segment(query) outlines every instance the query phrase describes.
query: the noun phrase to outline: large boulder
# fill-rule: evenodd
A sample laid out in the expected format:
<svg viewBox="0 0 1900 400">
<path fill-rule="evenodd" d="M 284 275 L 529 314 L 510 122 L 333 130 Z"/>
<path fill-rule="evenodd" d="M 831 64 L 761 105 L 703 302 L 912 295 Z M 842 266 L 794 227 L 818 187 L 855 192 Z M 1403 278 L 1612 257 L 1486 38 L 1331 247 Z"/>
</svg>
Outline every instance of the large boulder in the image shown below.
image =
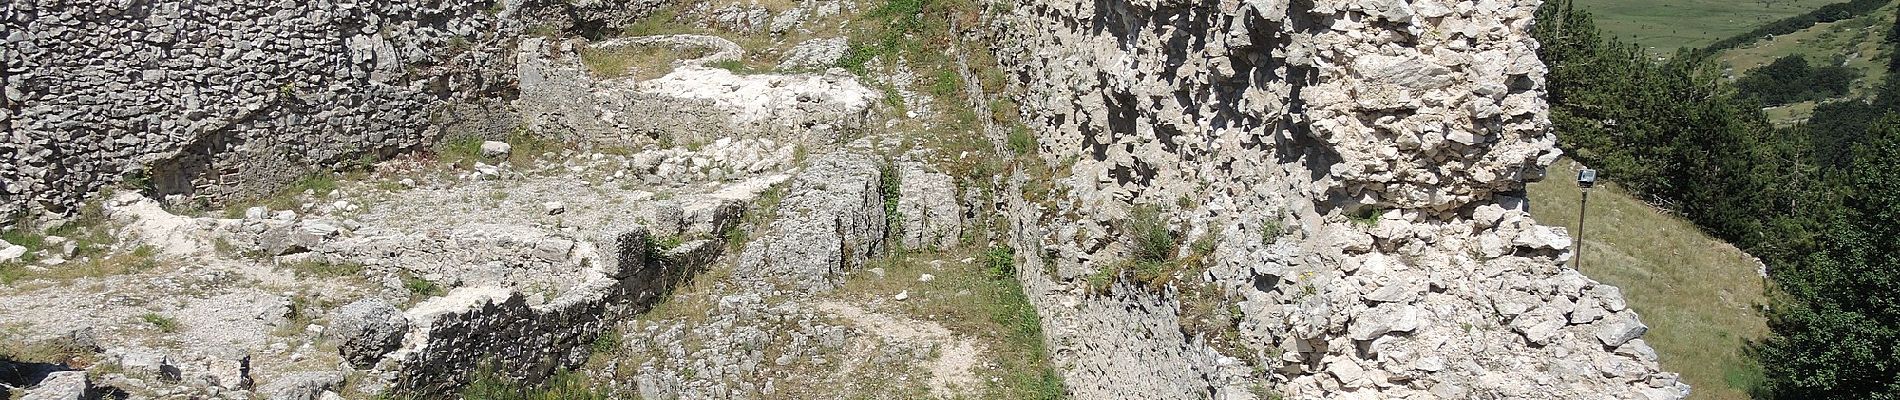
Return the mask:
<svg viewBox="0 0 1900 400">
<path fill-rule="evenodd" d="M 402 337 L 410 327 L 409 322 L 399 309 L 381 299 L 369 298 L 352 303 L 341 308 L 333 315 L 330 336 L 336 343 L 340 354 L 351 364 L 360 368 L 372 367 L 383 355 L 400 347 Z"/>
</svg>

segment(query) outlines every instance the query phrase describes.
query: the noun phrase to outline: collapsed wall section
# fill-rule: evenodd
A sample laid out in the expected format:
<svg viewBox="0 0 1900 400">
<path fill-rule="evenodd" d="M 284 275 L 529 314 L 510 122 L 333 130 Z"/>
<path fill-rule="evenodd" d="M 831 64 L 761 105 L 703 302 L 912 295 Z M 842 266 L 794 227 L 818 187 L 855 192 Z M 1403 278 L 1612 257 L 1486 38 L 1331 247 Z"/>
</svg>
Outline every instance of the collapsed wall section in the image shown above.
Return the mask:
<svg viewBox="0 0 1900 400">
<path fill-rule="evenodd" d="M 1635 314 L 1624 307 L 1619 292 L 1561 266 L 1569 256 L 1569 236 L 1530 220 L 1520 190 L 1559 155 L 1547 123 L 1542 66 L 1528 31 L 1537 2 L 1353 1 L 1320 0 L 1198 1 L 1107 0 L 1072 2 L 1028 0 L 991 4 L 1002 12 L 989 26 L 999 42 L 998 59 L 1023 82 L 1022 109 L 1036 136 L 1040 168 L 1053 170 L 1054 190 L 1026 190 L 1011 202 L 1017 248 L 1028 249 L 1022 281 L 1042 315 L 1052 349 L 1074 395 L 1092 398 L 1250 398 L 1266 387 L 1298 398 L 1439 396 L 1444 397 L 1570 398 L 1597 395 L 1680 398 L 1688 391 L 1673 375 L 1658 371 Z M 1165 288 L 1125 282 L 1134 256 L 1127 221 L 1136 207 L 1162 208 L 1180 254 L 1206 252 L 1201 268 L 1175 271 Z M 1189 326 L 1207 317 L 1182 315 L 1188 297 L 1212 297 L 1223 314 L 1232 313 L 1235 346 L 1211 346 L 1207 332 L 1162 332 L 1128 327 Z M 1122 379 L 1126 370 L 1192 371 L 1169 379 Z M 1019 189 L 1044 177 L 1016 176 Z"/>
</svg>

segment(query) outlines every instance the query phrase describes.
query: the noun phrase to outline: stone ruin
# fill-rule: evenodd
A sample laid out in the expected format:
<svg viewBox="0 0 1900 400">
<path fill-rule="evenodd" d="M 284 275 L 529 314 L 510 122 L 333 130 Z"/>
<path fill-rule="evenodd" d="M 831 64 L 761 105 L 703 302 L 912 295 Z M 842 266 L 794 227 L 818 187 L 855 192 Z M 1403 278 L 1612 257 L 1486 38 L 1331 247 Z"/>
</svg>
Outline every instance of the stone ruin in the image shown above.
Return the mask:
<svg viewBox="0 0 1900 400">
<path fill-rule="evenodd" d="M 990 176 L 986 193 L 932 160 L 1004 157 L 1012 128 L 984 121 L 990 152 L 909 149 L 902 122 L 937 113 L 903 60 L 881 60 L 899 73 L 867 78 L 832 67 L 849 49 L 842 34 L 771 46 L 781 59 L 773 73 L 738 73 L 722 66 L 757 56 L 732 35 L 672 34 L 611 38 L 613 31 L 678 3 L 484 0 L 260 2 L 32 0 L 0 4 L 0 87 L 0 212 L 10 229 L 50 228 L 96 204 L 117 240 L 91 255 L 63 236 L 44 249 L 0 245 L 0 262 L 37 258 L 27 269 L 51 276 L 76 267 L 158 270 L 0 284 L 0 326 L 15 340 L 87 353 L 64 364 L 0 362 L 0 382 L 32 399 L 143 397 L 310 399 L 408 394 L 447 397 L 487 372 L 530 383 L 584 369 L 617 395 L 647 398 L 802 398 L 849 393 L 896 396 L 868 367 L 924 386 L 922 397 L 972 395 L 986 345 L 933 319 L 894 311 L 913 291 L 873 300 L 850 297 L 898 249 L 956 249 L 994 213 L 1007 228 L 995 245 L 1016 249 L 1015 278 L 1036 312 L 1061 389 L 1073 398 L 1261 398 L 1264 385 L 1290 398 L 1684 398 L 1689 390 L 1640 337 L 1647 329 L 1617 290 L 1564 267 L 1572 243 L 1566 232 L 1531 221 L 1521 188 L 1558 157 L 1546 117 L 1542 66 L 1527 31 L 1537 2 L 1415 0 L 996 2 L 960 44 L 992 50 L 1016 94 L 964 88 L 978 116 L 1006 96 L 1020 106 L 1034 163 Z M 790 38 L 862 12 L 862 3 L 820 0 L 785 5 L 680 3 L 707 30 Z M 1158 287 L 1127 278 L 1123 222 L 1143 206 L 1158 209 L 1183 252 L 1206 252 L 1207 267 Z M 592 51 L 679 53 L 650 76 L 605 75 L 587 64 Z M 1212 293 L 1232 321 L 1230 338 L 1193 331 L 1189 308 Z M 313 175 L 371 165 L 375 173 L 331 188 L 279 194 Z M 656 307 L 703 298 L 706 317 L 655 313 Z M 287 200 L 219 215 L 201 210 L 274 195 Z M 480 144 L 463 166 L 440 152 L 449 143 Z M 591 360 L 603 348 L 656 354 L 642 360 Z M 965 81 L 975 81 L 966 48 L 949 48 Z M 161 268 L 116 260 L 169 260 Z"/>
</svg>

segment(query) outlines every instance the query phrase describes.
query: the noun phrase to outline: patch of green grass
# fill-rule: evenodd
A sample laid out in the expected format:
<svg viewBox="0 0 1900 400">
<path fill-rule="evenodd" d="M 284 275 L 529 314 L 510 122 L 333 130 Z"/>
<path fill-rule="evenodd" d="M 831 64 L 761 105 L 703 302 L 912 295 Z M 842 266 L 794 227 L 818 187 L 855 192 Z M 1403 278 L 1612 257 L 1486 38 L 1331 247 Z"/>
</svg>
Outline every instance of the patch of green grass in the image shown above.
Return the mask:
<svg viewBox="0 0 1900 400">
<path fill-rule="evenodd" d="M 1782 18 L 1802 14 L 1828 4 L 1840 2 L 1845 0 L 1770 0 L 1766 1 L 1704 0 L 1577 0 L 1576 7 L 1592 12 L 1596 17 L 1596 24 L 1606 31 L 1664 54 L 1672 54 L 1675 49 L 1685 47 L 1700 47 L 1721 39 L 1739 34 Z"/>
<path fill-rule="evenodd" d="M 472 380 L 461 391 L 461 398 L 468 400 L 603 400 L 611 398 L 603 391 L 593 388 L 589 379 L 583 374 L 569 370 L 558 371 L 544 382 L 537 384 L 519 381 L 499 372 L 490 364 L 484 364 L 489 365 L 478 369 Z"/>
<path fill-rule="evenodd" d="M 168 333 L 172 333 L 177 332 L 180 328 L 180 323 L 176 320 L 172 318 L 155 313 L 145 313 L 140 318 L 141 321 L 156 328 L 161 332 Z"/>
<path fill-rule="evenodd" d="M 699 58 L 709 54 L 703 49 L 676 48 L 656 45 L 638 45 L 621 47 L 582 47 L 579 52 L 582 65 L 595 75 L 610 79 L 614 78 L 631 77 L 638 80 L 645 80 L 661 77 L 673 71 L 675 62 Z M 712 64 L 717 68 L 725 68 L 736 73 L 745 73 L 756 69 L 743 61 L 732 60 Z"/>
<path fill-rule="evenodd" d="M 352 262 L 339 262 L 321 259 L 307 259 L 285 264 L 285 266 L 298 275 L 303 277 L 332 278 L 356 276 L 363 271 L 364 265 Z"/>
<path fill-rule="evenodd" d="M 647 36 L 695 32 L 696 29 L 687 24 L 678 21 L 678 11 L 668 8 L 659 10 L 648 16 L 636 20 L 622 28 L 621 35 L 627 37 Z"/>
<path fill-rule="evenodd" d="M 479 161 L 483 159 L 480 148 L 485 139 L 475 136 L 460 136 L 458 137 L 447 137 L 435 144 L 431 149 L 439 161 L 462 168 L 472 167 L 474 162 Z"/>
<path fill-rule="evenodd" d="M 402 274 L 403 287 L 413 295 L 423 297 L 432 297 L 441 295 L 445 292 L 438 284 L 422 277 L 416 274 L 406 272 Z"/>
<path fill-rule="evenodd" d="M 1769 333 L 1763 316 L 1755 308 L 1765 302 L 1764 283 L 1753 258 L 1732 246 L 1710 237 L 1692 223 L 1660 211 L 1627 194 L 1611 181 L 1594 188 L 1588 205 L 1587 228 L 1579 247 L 1584 275 L 1621 288 L 1630 306 L 1640 313 L 1650 329 L 1643 339 L 1658 351 L 1663 369 L 1681 373 L 1684 381 L 1695 387 L 1692 399 L 1748 399 L 1750 389 L 1744 386 L 1760 381 L 1760 367 L 1745 352 L 1745 342 L 1762 339 Z M 1566 179 L 1550 179 L 1527 186 L 1534 217 L 1541 223 L 1565 227 L 1576 236 L 1580 189 Z M 1551 176 L 1575 176 L 1570 160 L 1560 160 L 1548 171 Z"/>
<path fill-rule="evenodd" d="M 506 138 L 506 142 L 512 146 L 507 160 L 516 165 L 525 165 L 531 162 L 536 158 L 567 148 L 567 144 L 549 136 L 537 134 L 523 129 L 518 129 Z"/>
<path fill-rule="evenodd" d="M 255 206 L 262 206 L 272 210 L 302 210 L 302 204 L 300 200 L 305 192 L 309 192 L 314 196 L 326 196 L 339 189 L 342 181 L 338 174 L 326 171 L 320 171 L 303 176 L 272 194 L 235 201 L 226 202 L 222 211 L 223 217 L 233 219 L 242 217 L 246 209 Z M 353 172 L 351 176 L 363 176 L 362 172 Z"/>
<path fill-rule="evenodd" d="M 1012 126 L 1006 140 L 1007 146 L 1014 152 L 1019 155 L 1032 155 L 1036 153 L 1038 149 L 1037 141 L 1026 126 L 1019 124 Z"/>
<path fill-rule="evenodd" d="M 963 81 L 960 75 L 955 71 L 947 69 L 943 69 L 931 76 L 927 90 L 933 95 L 943 98 L 953 97 L 962 94 L 963 85 Z"/>
</svg>

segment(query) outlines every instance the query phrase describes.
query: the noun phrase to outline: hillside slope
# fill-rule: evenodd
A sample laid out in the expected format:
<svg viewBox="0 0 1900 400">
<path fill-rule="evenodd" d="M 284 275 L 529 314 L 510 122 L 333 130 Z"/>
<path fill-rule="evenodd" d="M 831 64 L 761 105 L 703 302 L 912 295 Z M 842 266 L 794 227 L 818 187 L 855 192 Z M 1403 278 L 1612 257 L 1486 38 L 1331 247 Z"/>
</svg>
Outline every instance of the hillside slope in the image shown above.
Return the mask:
<svg viewBox="0 0 1900 400">
<path fill-rule="evenodd" d="M 1551 179 L 1528 185 L 1533 215 L 1540 223 L 1561 226 L 1582 238 L 1582 271 L 1586 276 L 1621 287 L 1631 306 L 1644 316 L 1651 329 L 1645 339 L 1657 350 L 1662 367 L 1679 373 L 1695 388 L 1692 399 L 1747 399 L 1747 388 L 1760 379 L 1759 366 L 1743 353 L 1745 341 L 1763 337 L 1768 332 L 1764 320 L 1754 307 L 1765 302 L 1758 261 L 1733 246 L 1710 237 L 1688 221 L 1659 211 L 1611 185 L 1593 190 L 1588 207 L 1587 231 L 1579 232 L 1577 226 L 1580 192 L 1570 178 L 1576 175 L 1576 163 L 1562 159 L 1550 167 Z"/>
<path fill-rule="evenodd" d="M 1699 47 L 1779 19 L 1803 13 L 1841 0 L 1780 0 L 1758 1 L 1696 0 L 1579 0 L 1576 5 L 1597 15 L 1599 26 L 1617 36 L 1639 44 L 1652 51 L 1666 53 L 1682 47 Z"/>
<path fill-rule="evenodd" d="M 1725 51 L 1716 56 L 1716 61 L 1728 69 L 1731 76 L 1737 76 L 1786 56 L 1799 54 L 1805 56 L 1812 65 L 1845 65 L 1859 71 L 1863 76 L 1852 85 L 1853 95 L 1871 94 L 1886 77 L 1885 65 L 1888 59 L 1882 46 L 1893 19 L 1896 4 L 1890 4 L 1873 12 L 1848 20 L 1821 24 L 1790 34 L 1777 36 L 1742 47 Z M 1766 109 L 1769 119 L 1778 125 L 1787 125 L 1804 121 L 1813 113 L 1816 102 L 1809 101 Z"/>
</svg>

